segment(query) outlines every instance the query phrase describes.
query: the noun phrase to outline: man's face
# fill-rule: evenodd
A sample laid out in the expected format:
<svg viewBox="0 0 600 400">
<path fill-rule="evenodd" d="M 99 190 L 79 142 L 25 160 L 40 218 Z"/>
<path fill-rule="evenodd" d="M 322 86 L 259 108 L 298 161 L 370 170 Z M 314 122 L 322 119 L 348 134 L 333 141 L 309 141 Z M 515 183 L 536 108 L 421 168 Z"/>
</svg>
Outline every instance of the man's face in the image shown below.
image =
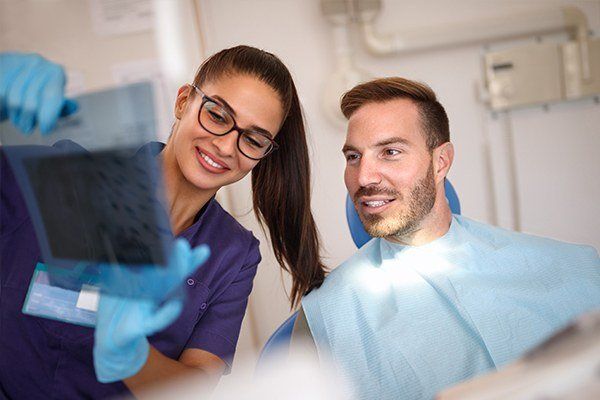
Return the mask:
<svg viewBox="0 0 600 400">
<path fill-rule="evenodd" d="M 422 221 L 430 212 L 436 200 L 436 187 L 431 153 L 427 147 L 425 136 L 422 130 L 417 106 L 409 99 L 397 99 L 380 103 L 370 103 L 359 108 L 349 119 L 347 138 L 343 150 L 346 160 L 345 183 L 366 231 L 373 237 L 386 237 L 391 236 L 402 237 L 419 229 Z"/>
</svg>

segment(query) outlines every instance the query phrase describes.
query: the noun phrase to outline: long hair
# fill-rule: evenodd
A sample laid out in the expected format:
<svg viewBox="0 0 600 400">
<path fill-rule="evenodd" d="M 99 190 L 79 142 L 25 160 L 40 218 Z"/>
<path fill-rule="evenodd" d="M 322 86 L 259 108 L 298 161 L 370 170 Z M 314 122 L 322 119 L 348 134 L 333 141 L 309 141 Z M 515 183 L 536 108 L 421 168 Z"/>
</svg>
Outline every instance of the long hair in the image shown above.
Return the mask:
<svg viewBox="0 0 600 400">
<path fill-rule="evenodd" d="M 205 82 L 218 79 L 228 74 L 241 74 L 255 77 L 273 88 L 280 98 L 283 107 L 285 118 L 276 138 L 279 148 L 264 158 L 253 168 L 252 175 L 253 207 L 258 220 L 262 227 L 267 226 L 271 242 L 277 262 L 283 269 L 291 274 L 293 283 L 290 295 L 291 308 L 296 307 L 304 295 L 314 288 L 320 286 L 325 277 L 325 267 L 320 258 L 320 240 L 310 206 L 311 189 L 310 184 L 310 167 L 304 122 L 296 89 L 290 73 L 283 63 L 274 55 L 265 51 L 247 46 L 238 46 L 218 52 L 205 61 L 198 70 L 194 82 L 199 87 Z"/>
</svg>

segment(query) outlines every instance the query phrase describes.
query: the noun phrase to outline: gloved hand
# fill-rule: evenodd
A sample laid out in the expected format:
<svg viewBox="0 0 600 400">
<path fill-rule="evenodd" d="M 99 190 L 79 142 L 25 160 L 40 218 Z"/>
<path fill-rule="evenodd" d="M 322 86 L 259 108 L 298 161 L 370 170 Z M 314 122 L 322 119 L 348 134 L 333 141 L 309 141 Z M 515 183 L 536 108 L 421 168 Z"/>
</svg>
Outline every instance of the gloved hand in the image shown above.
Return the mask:
<svg viewBox="0 0 600 400">
<path fill-rule="evenodd" d="M 77 102 L 64 98 L 64 90 L 66 79 L 63 68 L 59 65 L 49 61 L 36 54 L 25 54 L 14 52 L 0 53 L 0 122 L 9 117 L 11 122 L 24 133 L 30 134 L 37 122 L 42 134 L 47 134 L 52 130 L 60 116 L 70 115 L 77 110 Z"/>
<path fill-rule="evenodd" d="M 98 381 L 105 383 L 121 380 L 134 375 L 144 366 L 149 353 L 149 343 L 147 337 L 167 327 L 178 317 L 182 310 L 184 297 L 178 286 L 206 260 L 210 253 L 208 246 L 202 245 L 192 249 L 185 239 L 177 239 L 174 244 L 174 249 L 167 267 L 152 266 L 131 268 L 112 265 L 101 266 L 102 281 L 105 285 L 112 280 L 117 284 L 127 283 L 137 292 L 141 286 L 147 286 L 152 290 L 162 290 L 163 298 L 117 296 L 101 293 L 97 314 L 94 349 L 94 364 Z"/>
</svg>

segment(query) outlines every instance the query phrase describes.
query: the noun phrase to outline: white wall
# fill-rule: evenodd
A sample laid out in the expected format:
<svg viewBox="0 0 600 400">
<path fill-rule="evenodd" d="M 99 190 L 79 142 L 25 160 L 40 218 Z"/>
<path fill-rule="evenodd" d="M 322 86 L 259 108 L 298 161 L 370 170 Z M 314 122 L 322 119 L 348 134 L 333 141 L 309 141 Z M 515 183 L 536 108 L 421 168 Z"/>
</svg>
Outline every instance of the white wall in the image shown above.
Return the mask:
<svg viewBox="0 0 600 400">
<path fill-rule="evenodd" d="M 93 29 L 92 17 L 89 0 L 0 0 L 0 51 L 15 50 L 40 53 L 52 60 L 66 66 L 68 72 L 74 74 L 79 89 L 82 85 L 85 91 L 101 89 L 115 85 L 112 70 L 113 65 L 143 60 L 152 60 L 156 58 L 154 39 L 152 31 L 113 36 L 98 36 Z"/>
<path fill-rule="evenodd" d="M 344 141 L 344 132 L 327 121 L 321 109 L 321 92 L 335 65 L 330 27 L 321 14 L 319 1 L 285 0 L 197 0 L 201 16 L 201 29 L 206 38 L 206 55 L 236 44 L 254 45 L 277 54 L 289 67 L 296 81 L 305 112 L 311 141 L 313 176 L 313 209 L 324 243 L 328 265 L 334 267 L 355 251 L 346 226 L 343 204 L 346 192 L 342 181 L 344 161 L 340 151 Z M 591 100 L 551 105 L 548 110 L 538 107 L 514 111 L 510 116 L 514 132 L 521 224 L 524 231 L 574 242 L 589 243 L 600 249 L 600 162 L 596 154 L 600 144 L 600 106 Z M 481 46 L 468 46 L 400 56 L 374 57 L 366 51 L 358 36 L 353 38 L 357 65 L 377 76 L 399 75 L 426 82 L 436 91 L 450 118 L 452 140 L 456 148 L 456 158 L 449 177 L 459 193 L 464 215 L 489 223 L 494 222 L 494 199 L 486 172 L 486 160 L 483 149 L 485 132 L 492 136 L 492 155 L 503 157 L 495 143 L 503 132 L 500 118 L 495 118 L 477 101 L 475 85 L 482 83 Z M 384 1 L 384 11 L 379 18 L 379 30 L 385 32 L 467 20 L 532 7 L 575 4 L 585 12 L 592 30 L 600 34 L 600 1 L 594 1 L 442 1 Z M 253 353 L 252 343 L 262 344 L 288 313 L 277 267 L 266 240 L 261 236 L 264 260 L 260 266 L 238 354 Z M 244 180 L 230 189 L 233 211 L 239 215 L 246 214 L 241 220 L 257 234 L 261 233 L 251 215 L 250 181 Z"/>
</svg>

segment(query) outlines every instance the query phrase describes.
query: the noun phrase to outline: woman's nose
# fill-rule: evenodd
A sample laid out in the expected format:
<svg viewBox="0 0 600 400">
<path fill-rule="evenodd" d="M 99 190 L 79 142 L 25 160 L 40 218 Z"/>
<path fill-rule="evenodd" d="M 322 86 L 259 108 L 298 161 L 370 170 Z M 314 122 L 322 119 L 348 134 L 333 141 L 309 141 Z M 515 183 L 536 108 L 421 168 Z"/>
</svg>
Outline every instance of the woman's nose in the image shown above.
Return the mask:
<svg viewBox="0 0 600 400">
<path fill-rule="evenodd" d="M 212 141 L 217 150 L 220 156 L 232 156 L 236 153 L 237 149 L 237 141 L 239 133 L 235 130 L 221 136 L 215 136 Z"/>
</svg>

